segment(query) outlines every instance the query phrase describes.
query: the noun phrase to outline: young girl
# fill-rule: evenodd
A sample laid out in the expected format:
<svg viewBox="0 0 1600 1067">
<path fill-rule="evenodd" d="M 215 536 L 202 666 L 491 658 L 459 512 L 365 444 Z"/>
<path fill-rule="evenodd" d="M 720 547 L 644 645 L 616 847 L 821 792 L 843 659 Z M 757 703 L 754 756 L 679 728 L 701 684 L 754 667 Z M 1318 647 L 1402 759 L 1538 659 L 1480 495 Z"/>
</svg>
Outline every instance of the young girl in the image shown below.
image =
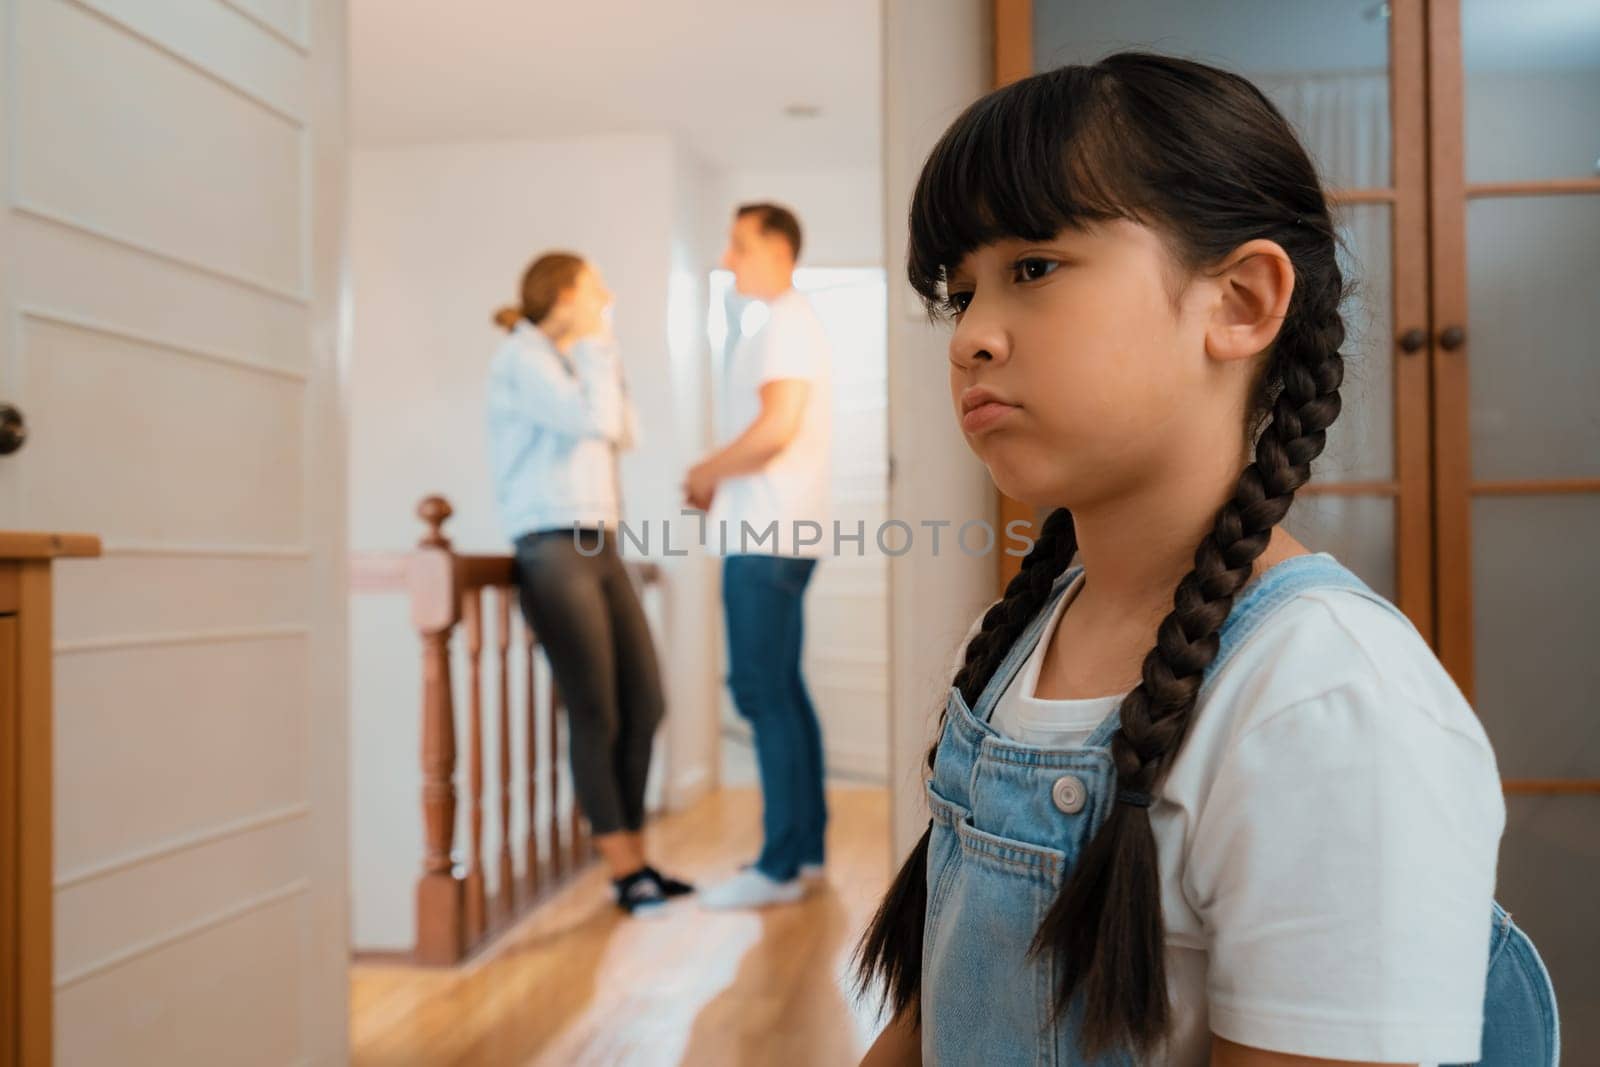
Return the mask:
<svg viewBox="0 0 1600 1067">
<path fill-rule="evenodd" d="M 1022 80 L 977 102 L 949 129 L 923 168 L 910 215 L 909 280 L 930 306 L 951 317 L 950 385 L 965 438 L 1006 495 L 1053 510 L 1007 593 L 974 625 L 950 690 L 926 794 L 933 818 L 860 945 L 862 982 L 882 981 L 895 1014 L 867 1063 L 1228 1065 L 1455 1062 L 1554 1063 L 1555 1010 L 1538 957 L 1491 899 L 1504 809 L 1494 756 L 1477 719 L 1421 637 L 1398 612 L 1327 555 L 1310 553 L 1280 526 L 1339 412 L 1345 341 L 1334 222 L 1314 168 L 1279 112 L 1246 80 L 1192 61 L 1125 53 Z"/>
</svg>

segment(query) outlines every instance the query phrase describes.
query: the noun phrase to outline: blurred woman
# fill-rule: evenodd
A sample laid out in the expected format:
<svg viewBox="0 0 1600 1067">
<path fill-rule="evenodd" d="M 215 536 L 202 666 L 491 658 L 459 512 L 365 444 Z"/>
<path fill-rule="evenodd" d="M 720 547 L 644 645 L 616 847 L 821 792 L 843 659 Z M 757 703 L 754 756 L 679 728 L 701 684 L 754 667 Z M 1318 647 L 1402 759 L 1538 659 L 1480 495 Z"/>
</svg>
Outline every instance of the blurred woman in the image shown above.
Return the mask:
<svg viewBox="0 0 1600 1067">
<path fill-rule="evenodd" d="M 504 531 L 513 540 L 524 615 L 546 652 L 569 718 L 571 763 L 575 793 L 614 881 L 617 904 L 631 915 L 654 909 L 692 887 L 661 874 L 646 861 L 641 833 L 653 737 L 664 707 L 657 662 L 645 614 L 614 544 L 620 512 L 617 454 L 634 443 L 636 422 L 607 318 L 612 297 L 596 269 L 577 255 L 557 251 L 537 258 L 522 277 L 520 306 L 499 311 L 494 320 L 510 333 L 492 361 L 488 390 L 489 445 L 498 506 Z"/>
</svg>

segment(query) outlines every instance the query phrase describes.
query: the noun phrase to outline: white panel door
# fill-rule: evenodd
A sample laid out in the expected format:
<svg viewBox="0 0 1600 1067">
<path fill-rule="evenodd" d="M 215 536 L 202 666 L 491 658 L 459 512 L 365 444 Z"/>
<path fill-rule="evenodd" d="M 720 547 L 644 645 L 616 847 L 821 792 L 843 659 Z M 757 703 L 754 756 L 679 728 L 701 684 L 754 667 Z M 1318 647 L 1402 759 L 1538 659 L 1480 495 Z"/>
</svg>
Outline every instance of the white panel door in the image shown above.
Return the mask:
<svg viewBox="0 0 1600 1067">
<path fill-rule="evenodd" d="M 55 737 L 55 1045 L 58 1064 L 267 1064 L 343 1062 L 346 1054 L 346 802 L 343 438 L 339 314 L 343 280 L 345 14 L 343 0 L 4 0 L 3 241 L 0 400 L 23 410 L 30 438 L 20 453 L 0 459 L 0 528 L 86 531 L 103 537 L 105 557 L 58 566 Z"/>
</svg>

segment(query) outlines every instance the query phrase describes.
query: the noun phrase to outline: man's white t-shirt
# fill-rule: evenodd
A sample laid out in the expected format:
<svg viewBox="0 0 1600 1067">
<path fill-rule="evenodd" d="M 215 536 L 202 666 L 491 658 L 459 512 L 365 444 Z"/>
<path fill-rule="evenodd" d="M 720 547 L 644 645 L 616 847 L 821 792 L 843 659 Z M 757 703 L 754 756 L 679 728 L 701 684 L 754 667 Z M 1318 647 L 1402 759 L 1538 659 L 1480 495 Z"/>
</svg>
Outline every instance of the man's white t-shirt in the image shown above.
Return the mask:
<svg viewBox="0 0 1600 1067">
<path fill-rule="evenodd" d="M 737 346 L 729 369 L 726 396 L 729 440 L 744 432 L 761 412 L 760 387 L 768 381 L 797 378 L 811 384 L 798 430 L 788 446 L 758 471 L 719 482 L 708 517 L 707 547 L 718 554 L 754 553 L 819 556 L 832 550 L 833 536 L 829 495 L 832 399 L 831 349 L 824 329 L 809 301 L 793 287 L 769 303 L 767 323 Z M 796 546 L 796 522 L 808 523 L 799 529 L 798 541 L 817 539 L 815 544 Z M 776 540 L 765 531 L 776 522 Z M 752 533 L 744 534 L 740 523 L 748 523 Z"/>
<path fill-rule="evenodd" d="M 1494 754 L 1474 712 L 1418 634 L 1378 604 L 1348 590 L 1311 590 L 1284 605 L 1236 650 L 1199 703 L 1185 742 L 1150 811 L 1160 864 L 1173 1028 L 1164 1065 L 1206 1065 L 1212 1032 L 1241 1044 L 1301 1055 L 1391 1063 L 1473 1062 L 1478 1058 L 1495 866 L 1506 813 Z M 1041 640 L 995 706 L 990 725 L 1007 737 L 1050 749 L 1081 745 L 1122 699 L 1042 700 L 1034 696 L 1046 648 L 1081 579 L 1061 596 Z"/>
</svg>

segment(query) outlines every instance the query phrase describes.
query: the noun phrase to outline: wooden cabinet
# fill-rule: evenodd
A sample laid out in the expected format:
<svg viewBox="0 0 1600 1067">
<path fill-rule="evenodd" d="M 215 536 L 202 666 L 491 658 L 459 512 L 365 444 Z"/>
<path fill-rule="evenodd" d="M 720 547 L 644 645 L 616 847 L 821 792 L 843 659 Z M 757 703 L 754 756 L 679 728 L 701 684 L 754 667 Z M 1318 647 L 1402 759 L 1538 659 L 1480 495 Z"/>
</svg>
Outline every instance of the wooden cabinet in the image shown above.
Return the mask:
<svg viewBox="0 0 1600 1067">
<path fill-rule="evenodd" d="M 51 562 L 57 557 L 98 555 L 99 539 L 90 536 L 0 532 L 0 1067 L 47 1067 L 52 1058 L 52 935 L 53 858 L 52 841 L 52 643 Z"/>
</svg>

